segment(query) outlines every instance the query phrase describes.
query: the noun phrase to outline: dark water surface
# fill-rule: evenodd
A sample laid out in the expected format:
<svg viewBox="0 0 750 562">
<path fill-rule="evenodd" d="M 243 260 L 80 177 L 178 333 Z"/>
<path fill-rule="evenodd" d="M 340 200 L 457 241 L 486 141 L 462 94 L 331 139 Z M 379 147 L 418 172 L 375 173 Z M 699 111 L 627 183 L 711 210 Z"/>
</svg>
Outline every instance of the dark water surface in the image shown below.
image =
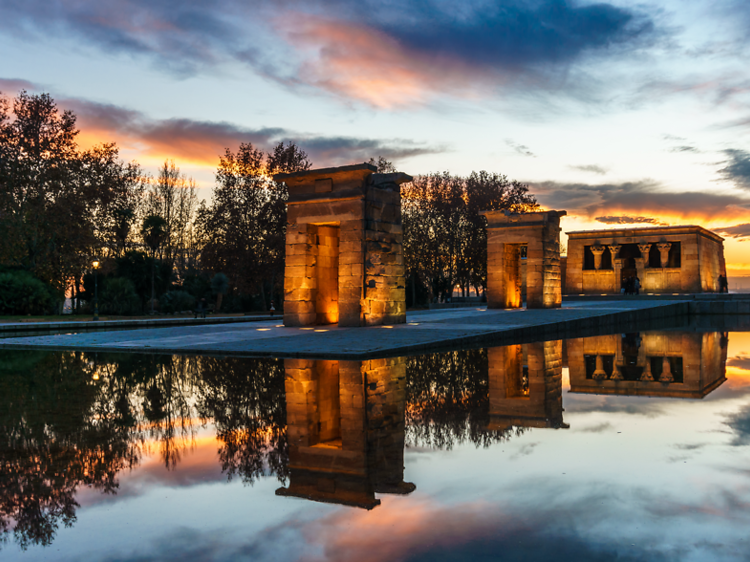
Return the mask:
<svg viewBox="0 0 750 562">
<path fill-rule="evenodd" d="M 0 560 L 172 561 L 360 561 L 367 562 L 495 560 L 748 560 L 750 551 L 750 332 L 668 332 L 615 335 L 369 361 L 311 361 L 67 352 L 0 352 Z"/>
</svg>

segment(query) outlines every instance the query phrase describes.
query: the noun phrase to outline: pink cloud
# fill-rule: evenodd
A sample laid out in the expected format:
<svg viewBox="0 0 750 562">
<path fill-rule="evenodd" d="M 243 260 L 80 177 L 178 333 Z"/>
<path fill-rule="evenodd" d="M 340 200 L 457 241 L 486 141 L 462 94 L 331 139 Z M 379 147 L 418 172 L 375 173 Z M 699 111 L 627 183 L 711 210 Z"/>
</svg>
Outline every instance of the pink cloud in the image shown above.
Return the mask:
<svg viewBox="0 0 750 562">
<path fill-rule="evenodd" d="M 349 98 L 359 100 L 379 108 L 390 108 L 424 103 L 439 93 L 447 93 L 461 97 L 477 97 L 482 87 L 498 78 L 447 55 L 420 53 L 406 48 L 397 40 L 384 33 L 361 24 L 291 12 L 275 20 L 276 29 L 304 58 L 297 80 Z"/>
</svg>

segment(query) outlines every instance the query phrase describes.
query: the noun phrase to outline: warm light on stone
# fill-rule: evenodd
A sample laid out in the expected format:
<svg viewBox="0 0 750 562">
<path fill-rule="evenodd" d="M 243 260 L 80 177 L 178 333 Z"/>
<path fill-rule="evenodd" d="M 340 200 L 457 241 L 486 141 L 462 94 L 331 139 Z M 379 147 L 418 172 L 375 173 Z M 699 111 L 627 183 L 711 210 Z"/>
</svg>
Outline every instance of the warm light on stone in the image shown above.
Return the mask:
<svg viewBox="0 0 750 562">
<path fill-rule="evenodd" d="M 587 393 L 702 398 L 726 381 L 727 337 L 718 332 L 696 333 L 665 333 L 619 334 L 571 339 L 566 342 L 566 362 L 569 369 L 571 392 Z"/>
<path fill-rule="evenodd" d="M 488 308 L 519 308 L 522 304 L 521 290 L 522 280 L 520 268 L 520 251 L 522 246 L 527 246 L 526 271 L 526 296 L 527 308 L 556 308 L 561 306 L 562 292 L 560 262 L 559 224 L 566 211 L 555 211 L 515 214 L 504 211 L 484 211 L 488 222 L 487 233 L 487 296 Z"/>
<path fill-rule="evenodd" d="M 707 292 L 719 292 L 718 277 L 726 274 L 723 244 L 723 238 L 699 226 L 676 226 L 672 227 L 657 227 L 568 232 L 568 256 L 562 261 L 565 271 L 564 294 L 619 294 L 626 278 L 637 277 L 640 281 L 640 292 L 649 294 Z M 608 245 L 611 258 L 611 266 L 603 267 L 601 248 Z"/>
<path fill-rule="evenodd" d="M 337 167 L 274 176 L 275 181 L 282 181 L 288 185 L 284 320 L 285 326 L 305 326 L 337 323 L 341 326 L 365 326 L 406 323 L 405 275 L 403 258 L 400 185 L 411 180 L 410 176 L 400 173 L 378 174 L 371 164 Z"/>
<path fill-rule="evenodd" d="M 408 494 L 416 488 L 403 480 L 404 472 L 406 365 L 405 358 L 362 361 L 285 360 L 287 433 L 289 446 L 289 485 L 276 491 L 277 495 L 299 497 L 311 500 L 372 509 L 381 503 L 375 493 Z"/>
</svg>

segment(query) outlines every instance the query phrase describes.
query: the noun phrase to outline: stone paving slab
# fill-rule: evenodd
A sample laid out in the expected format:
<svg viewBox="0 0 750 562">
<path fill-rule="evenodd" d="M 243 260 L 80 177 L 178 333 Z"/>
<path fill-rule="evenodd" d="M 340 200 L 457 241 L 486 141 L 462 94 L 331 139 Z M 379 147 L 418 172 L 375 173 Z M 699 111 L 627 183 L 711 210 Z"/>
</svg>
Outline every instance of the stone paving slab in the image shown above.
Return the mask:
<svg viewBox="0 0 750 562">
<path fill-rule="evenodd" d="M 616 331 L 638 323 L 679 319 L 686 320 L 689 308 L 688 302 L 629 301 L 576 302 L 559 309 L 543 310 L 488 310 L 484 308 L 469 308 L 412 312 L 407 315 L 407 324 L 361 328 L 341 328 L 337 326 L 321 326 L 314 328 L 285 328 L 279 319 L 232 324 L 171 327 L 0 339 L 0 349 L 64 349 L 69 350 L 151 352 L 252 356 L 359 359 L 400 355 L 428 350 L 455 349 L 461 347 L 485 345 L 504 345 L 520 341 L 537 341 L 567 337 L 585 331 Z"/>
</svg>

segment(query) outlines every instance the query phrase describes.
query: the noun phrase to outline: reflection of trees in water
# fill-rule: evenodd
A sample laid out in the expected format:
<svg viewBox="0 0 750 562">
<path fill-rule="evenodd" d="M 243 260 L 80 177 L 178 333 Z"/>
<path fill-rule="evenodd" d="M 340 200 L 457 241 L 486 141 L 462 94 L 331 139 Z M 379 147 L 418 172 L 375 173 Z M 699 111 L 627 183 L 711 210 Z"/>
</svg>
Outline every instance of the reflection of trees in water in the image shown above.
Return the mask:
<svg viewBox="0 0 750 562">
<path fill-rule="evenodd" d="M 26 353 L 0 353 L 0 527 L 5 541 L 11 528 L 19 545 L 24 548 L 31 544 L 50 544 L 60 523 L 69 526 L 76 520 L 75 511 L 78 505 L 73 494 L 79 485 L 86 485 L 107 493 L 115 493 L 118 486 L 116 476 L 119 471 L 137 464 L 140 454 L 140 442 L 132 436 L 132 418 L 123 414 L 121 404 L 105 394 L 93 378 L 94 370 L 85 356 L 79 353 L 48 354 Z"/>
<path fill-rule="evenodd" d="M 48 353 L 5 353 L 0 353 L 0 537 L 6 541 L 11 531 L 22 549 L 32 544 L 50 545 L 60 524 L 71 526 L 76 518 L 75 490 L 84 485 L 112 494 L 118 490 L 117 473 L 137 466 L 143 456 L 157 452 L 167 469 L 175 468 L 185 450 L 193 445 L 197 430 L 209 418 L 214 418 L 221 447 L 219 451 L 224 471 L 250 482 L 267 472 L 286 478 L 287 462 L 283 368 L 277 360 L 217 359 L 134 354 Z"/>
<path fill-rule="evenodd" d="M 134 354 L 0 352 L 0 534 L 6 541 L 11 532 L 20 546 L 51 543 L 60 524 L 70 526 L 76 518 L 75 490 L 82 485 L 113 494 L 118 491 L 117 473 L 137 466 L 142 457 L 157 453 L 168 471 L 175 468 L 186 450 L 193 446 L 197 430 L 211 420 L 216 429 L 221 467 L 229 478 L 238 477 L 247 484 L 271 473 L 284 483 L 289 476 L 283 361 L 271 359 L 216 358 Z M 495 432 L 486 430 L 489 420 L 487 352 L 482 350 L 461 351 L 407 358 L 406 397 L 406 444 L 448 449 L 465 442 L 485 446 L 508 439 L 514 430 Z"/>
<path fill-rule="evenodd" d="M 199 394 L 198 409 L 203 417 L 212 418 L 216 428 L 218 440 L 222 442 L 219 453 L 223 471 L 231 478 L 236 475 L 246 483 L 252 483 L 258 478 L 267 474 L 275 474 L 283 483 L 288 475 L 288 449 L 286 427 L 286 405 L 284 395 L 284 384 L 285 374 L 282 360 L 270 359 L 251 360 L 230 358 L 225 359 L 201 358 L 202 383 Z"/>
<path fill-rule="evenodd" d="M 489 415 L 489 397 L 488 358 L 486 350 L 463 350 L 407 358 L 406 446 L 420 446 L 450 450 L 454 445 L 468 442 L 485 447 L 523 433 L 523 428 L 512 428 L 501 431 L 488 431 Z"/>
</svg>

